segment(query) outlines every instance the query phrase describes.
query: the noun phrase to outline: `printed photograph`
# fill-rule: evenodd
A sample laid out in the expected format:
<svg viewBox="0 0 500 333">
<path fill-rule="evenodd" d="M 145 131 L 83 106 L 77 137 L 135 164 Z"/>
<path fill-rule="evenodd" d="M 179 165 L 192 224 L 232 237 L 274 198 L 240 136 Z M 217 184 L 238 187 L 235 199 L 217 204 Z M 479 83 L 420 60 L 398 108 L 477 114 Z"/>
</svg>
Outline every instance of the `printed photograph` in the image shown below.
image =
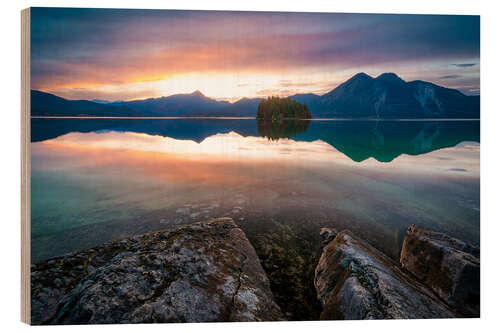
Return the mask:
<svg viewBox="0 0 500 333">
<path fill-rule="evenodd" d="M 105 9 L 30 8 L 30 143 L 30 318 L 33 325 L 120 324 L 140 323 L 470 318 L 480 317 L 480 17 L 471 15 L 439 15 Z"/>
</svg>

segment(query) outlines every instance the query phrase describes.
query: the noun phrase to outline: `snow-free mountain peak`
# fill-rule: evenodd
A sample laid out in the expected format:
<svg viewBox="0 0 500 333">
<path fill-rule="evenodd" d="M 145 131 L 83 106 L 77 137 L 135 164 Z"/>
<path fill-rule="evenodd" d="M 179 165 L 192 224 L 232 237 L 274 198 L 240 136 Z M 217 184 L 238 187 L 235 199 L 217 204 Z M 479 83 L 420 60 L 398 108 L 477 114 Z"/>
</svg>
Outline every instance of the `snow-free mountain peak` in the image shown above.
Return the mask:
<svg viewBox="0 0 500 333">
<path fill-rule="evenodd" d="M 206 97 L 200 90 L 198 90 L 194 91 L 194 92 L 190 94 L 191 96 Z"/>
<path fill-rule="evenodd" d="M 348 81 L 357 80 L 365 80 L 374 79 L 371 76 L 363 72 L 360 72 L 351 77 Z"/>
<path fill-rule="evenodd" d="M 396 82 L 401 83 L 405 82 L 403 79 L 396 74 L 391 72 L 386 72 L 388 73 L 384 73 L 378 76 L 376 79 L 377 80 L 388 82 Z"/>
</svg>

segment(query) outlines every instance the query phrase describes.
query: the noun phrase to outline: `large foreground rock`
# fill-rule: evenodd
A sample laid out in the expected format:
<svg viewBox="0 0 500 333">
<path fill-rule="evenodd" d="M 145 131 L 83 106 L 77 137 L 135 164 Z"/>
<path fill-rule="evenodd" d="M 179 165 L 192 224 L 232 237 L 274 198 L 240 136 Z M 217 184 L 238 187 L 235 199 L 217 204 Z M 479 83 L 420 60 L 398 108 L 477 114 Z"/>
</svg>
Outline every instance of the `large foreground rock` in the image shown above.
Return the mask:
<svg viewBox="0 0 500 333">
<path fill-rule="evenodd" d="M 282 320 L 283 316 L 273 299 L 268 280 L 255 252 L 242 230 L 229 217 L 189 225 L 175 229 L 136 236 L 32 265 L 32 295 L 31 311 L 32 324 L 72 324 L 174 322 L 254 321 Z"/>
<path fill-rule="evenodd" d="M 400 262 L 403 267 L 412 273 L 421 281 L 428 286 L 453 308 L 455 308 L 465 316 L 478 318 L 480 306 L 480 270 L 479 249 L 469 244 L 441 233 L 431 231 L 415 225 L 411 225 L 408 230 L 408 235 L 404 240 L 400 258 Z"/>
<path fill-rule="evenodd" d="M 336 235 L 334 239 L 325 246 L 315 272 L 315 285 L 319 299 L 323 305 L 322 319 L 345 319 L 352 320 L 361 319 L 446 318 L 455 317 L 454 313 L 438 298 L 420 284 L 404 274 L 400 268 L 387 257 L 377 250 L 348 231 L 342 231 Z"/>
</svg>

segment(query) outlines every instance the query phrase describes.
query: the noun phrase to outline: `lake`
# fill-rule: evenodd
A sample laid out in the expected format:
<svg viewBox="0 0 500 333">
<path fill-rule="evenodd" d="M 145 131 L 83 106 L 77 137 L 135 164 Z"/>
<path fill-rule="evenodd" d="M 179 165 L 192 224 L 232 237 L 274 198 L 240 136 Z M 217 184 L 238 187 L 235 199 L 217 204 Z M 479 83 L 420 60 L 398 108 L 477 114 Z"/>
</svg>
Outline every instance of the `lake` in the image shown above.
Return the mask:
<svg viewBox="0 0 500 333">
<path fill-rule="evenodd" d="M 162 120 L 102 119 L 32 119 L 32 220 L 33 260 L 38 260 L 139 232 L 145 232 L 218 216 L 230 216 L 243 224 L 252 223 L 251 219 L 256 217 L 283 223 L 302 223 L 317 228 L 327 225 L 356 229 L 389 254 L 396 255 L 407 226 L 414 223 L 445 232 L 477 244 L 479 239 L 479 121 L 311 121 L 304 132 L 292 134 L 283 129 L 282 137 L 265 137 L 255 119 L 172 119 Z"/>
<path fill-rule="evenodd" d="M 292 281 L 299 274 L 310 284 L 320 250 L 319 229 L 326 226 L 351 230 L 396 260 L 408 226 L 413 223 L 442 232 L 479 245 L 480 225 L 480 166 L 479 121 L 394 121 L 302 120 L 268 123 L 245 119 L 48 119 L 32 118 L 31 210 L 32 262 L 37 261 L 135 234 L 168 228 L 216 217 L 229 216 L 244 230 L 261 258 L 274 288 L 285 288 L 277 298 L 278 303 L 292 303 L 279 298 L 293 293 L 302 280 Z M 271 271 L 282 273 L 285 266 L 295 270 L 288 275 L 273 275 Z M 316 298 L 311 286 L 311 293 L 303 299 Z M 296 304 L 296 309 L 303 309 L 304 305 Z"/>
</svg>

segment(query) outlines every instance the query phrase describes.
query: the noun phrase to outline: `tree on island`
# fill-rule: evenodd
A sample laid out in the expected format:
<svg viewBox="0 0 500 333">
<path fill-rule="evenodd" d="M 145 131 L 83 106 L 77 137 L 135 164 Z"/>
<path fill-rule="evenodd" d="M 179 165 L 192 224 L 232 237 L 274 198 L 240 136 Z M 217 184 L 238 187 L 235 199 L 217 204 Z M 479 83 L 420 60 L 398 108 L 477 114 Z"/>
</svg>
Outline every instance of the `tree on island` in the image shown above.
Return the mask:
<svg viewBox="0 0 500 333">
<path fill-rule="evenodd" d="M 312 118 L 311 113 L 306 105 L 293 100 L 289 98 L 271 97 L 266 98 L 268 99 L 264 99 L 258 104 L 257 117 L 258 119 L 262 119 L 274 121 L 279 121 L 285 119 L 308 119 Z"/>
</svg>

